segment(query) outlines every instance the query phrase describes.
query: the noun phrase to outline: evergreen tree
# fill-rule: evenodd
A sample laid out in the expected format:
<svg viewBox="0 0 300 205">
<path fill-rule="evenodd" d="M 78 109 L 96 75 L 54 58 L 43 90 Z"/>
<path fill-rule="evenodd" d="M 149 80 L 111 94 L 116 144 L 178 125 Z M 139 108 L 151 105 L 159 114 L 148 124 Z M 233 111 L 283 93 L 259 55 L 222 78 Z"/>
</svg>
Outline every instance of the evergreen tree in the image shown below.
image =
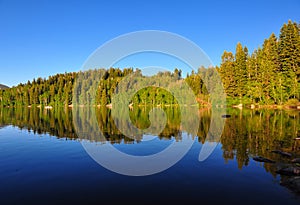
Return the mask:
<svg viewBox="0 0 300 205">
<path fill-rule="evenodd" d="M 300 56 L 300 51 L 299 28 L 296 24 L 289 20 L 288 24 L 284 24 L 280 32 L 278 47 L 279 63 L 281 75 L 280 74 L 279 79 L 282 83 L 282 91 L 281 98 L 282 96 L 281 102 L 285 101 L 290 98 L 299 98 L 299 78 Z"/>
<path fill-rule="evenodd" d="M 246 84 L 247 88 L 247 92 L 246 96 L 249 98 L 250 98 L 251 103 L 256 103 L 260 101 L 262 101 L 263 94 L 262 92 L 263 88 L 261 80 L 261 71 L 260 73 L 261 57 L 262 53 L 261 49 L 257 49 L 259 50 L 255 50 L 248 59 L 247 64 L 247 82 Z"/>
<path fill-rule="evenodd" d="M 219 70 L 222 80 L 224 89 L 228 97 L 234 97 L 235 93 L 235 90 L 237 85 L 235 77 L 234 66 L 234 60 L 235 62 L 234 55 L 230 52 L 224 51 L 223 55 L 222 56 L 222 60 L 221 65 Z"/>
<path fill-rule="evenodd" d="M 289 20 L 288 23 L 283 25 L 278 40 L 274 34 L 271 34 L 269 38 L 265 40 L 261 48 L 256 49 L 248 57 L 248 49 L 239 43 L 237 44 L 235 53 L 224 51 L 220 68 L 208 68 L 200 67 L 197 71 L 193 71 L 185 77 L 185 81 L 194 92 L 197 99 L 200 104 L 210 104 L 209 99 L 218 96 L 210 96 L 211 91 L 222 90 L 221 87 L 216 86 L 217 76 L 216 69 L 221 77 L 224 89 L 227 95 L 227 100 L 233 101 L 228 104 L 248 103 L 271 104 L 280 105 L 293 102 L 295 106 L 300 98 L 300 25 Z M 89 70 L 84 72 L 59 74 L 49 77 L 48 79 L 38 78 L 5 90 L 0 90 L 0 106 L 18 106 L 41 105 L 61 106 L 73 104 L 80 105 L 105 105 L 111 103 L 116 91 L 126 90 L 128 88 L 137 88 L 137 82 L 145 83 L 141 70 L 130 68 L 125 68 L 122 70 L 118 68 L 109 68 L 108 70 L 102 69 Z M 130 102 L 134 104 L 152 105 L 176 103 L 174 98 L 167 90 L 155 88 L 157 87 L 165 87 L 171 89 L 182 82 L 182 71 L 177 68 L 172 72 L 160 72 L 155 76 L 150 79 L 152 83 L 150 87 L 143 89 L 136 94 Z M 124 88 L 117 87 L 120 81 L 126 76 L 132 73 L 134 74 L 134 79 L 126 83 Z M 181 89 L 176 88 L 172 90 L 184 98 L 185 94 Z M 76 77 L 78 80 L 76 86 L 74 86 Z"/>
<path fill-rule="evenodd" d="M 278 96 L 276 93 L 276 89 L 278 77 L 277 78 L 278 68 L 278 52 L 277 39 L 273 32 L 269 38 L 265 40 L 263 45 L 262 52 L 262 56 L 260 64 L 261 80 L 263 92 L 264 99 L 264 103 L 269 104 L 273 104 L 275 100 L 276 101 L 277 101 L 276 97 Z"/>
<path fill-rule="evenodd" d="M 246 66 L 248 51 L 246 47 L 243 48 L 241 44 L 242 43 L 238 43 L 236 47 L 235 59 L 234 66 L 234 75 L 236 84 L 235 91 L 235 96 L 240 98 L 240 103 L 242 102 L 242 98 L 246 93 L 246 81 L 247 79 Z"/>
</svg>

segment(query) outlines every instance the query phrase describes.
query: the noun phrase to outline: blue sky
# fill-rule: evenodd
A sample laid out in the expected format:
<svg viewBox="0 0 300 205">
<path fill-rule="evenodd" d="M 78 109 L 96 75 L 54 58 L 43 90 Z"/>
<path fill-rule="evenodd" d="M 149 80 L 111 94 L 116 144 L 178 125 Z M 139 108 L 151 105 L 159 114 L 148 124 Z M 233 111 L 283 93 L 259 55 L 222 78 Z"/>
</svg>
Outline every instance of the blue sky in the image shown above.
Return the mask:
<svg viewBox="0 0 300 205">
<path fill-rule="evenodd" d="M 236 43 L 240 42 L 248 47 L 250 51 L 262 44 L 264 39 L 268 37 L 273 32 L 278 36 L 281 25 L 289 20 L 300 22 L 300 0 L 290 0 L 278 1 L 274 0 L 256 1 L 205 1 L 191 1 L 187 0 L 181 1 L 158 1 L 154 0 L 148 1 L 117 1 L 113 0 L 105 1 L 62 1 L 51 0 L 47 1 L 41 0 L 22 1 L 10 0 L 0 0 L 0 83 L 12 86 L 40 76 L 45 77 L 58 73 L 73 71 L 78 71 L 91 53 L 105 42 L 122 34 L 142 30 L 161 30 L 176 33 L 189 39 L 201 47 L 217 66 L 220 62 L 220 57 L 224 50 L 234 51 Z"/>
</svg>

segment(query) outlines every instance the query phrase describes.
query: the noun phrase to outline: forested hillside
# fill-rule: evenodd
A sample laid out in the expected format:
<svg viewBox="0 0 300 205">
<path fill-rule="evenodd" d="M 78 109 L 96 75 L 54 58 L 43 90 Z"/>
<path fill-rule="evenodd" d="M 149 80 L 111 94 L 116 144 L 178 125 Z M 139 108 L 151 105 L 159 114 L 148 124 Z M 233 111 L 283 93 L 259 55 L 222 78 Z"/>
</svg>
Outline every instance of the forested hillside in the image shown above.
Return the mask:
<svg viewBox="0 0 300 205">
<path fill-rule="evenodd" d="M 287 24 L 284 24 L 280 31 L 280 34 L 278 38 L 272 33 L 269 38 L 264 41 L 262 47 L 258 48 L 249 54 L 246 46 L 242 46 L 241 43 L 237 43 L 235 54 L 225 51 L 222 56 L 222 61 L 221 65 L 218 69 L 222 79 L 224 88 L 226 92 L 229 102 L 238 103 L 245 103 L 274 104 L 281 105 L 287 103 L 295 104 L 299 101 L 300 93 L 300 37 L 299 33 L 300 29 L 300 24 L 289 21 Z"/>
<path fill-rule="evenodd" d="M 224 51 L 222 58 L 221 65 L 214 68 L 200 68 L 196 71 L 193 71 L 183 78 L 181 70 L 176 68 L 173 72 L 168 72 L 158 73 L 157 76 L 162 77 L 171 81 L 185 81 L 192 89 L 197 97 L 198 102 L 204 105 L 211 104 L 211 98 L 204 84 L 204 81 L 213 87 L 216 75 L 220 74 L 227 97 L 227 105 L 237 104 L 284 105 L 284 104 L 295 105 L 299 105 L 300 92 L 300 24 L 295 22 L 290 21 L 283 25 L 278 36 L 271 34 L 269 38 L 265 40 L 262 46 L 249 53 L 248 49 L 240 43 L 237 44 L 235 53 L 228 51 Z M 139 79 L 144 77 L 139 69 L 127 68 L 123 69 L 115 68 L 111 68 L 107 70 L 103 69 L 85 71 L 87 72 L 57 74 L 46 79 L 38 78 L 8 89 L 0 89 L 0 106 L 32 106 L 36 105 L 49 106 L 65 106 L 72 105 L 73 96 L 79 104 L 83 105 L 87 104 L 100 105 L 104 106 L 112 102 L 112 97 L 120 81 L 129 74 L 135 74 Z M 136 93 L 132 101 L 133 104 L 142 105 L 172 105 L 177 103 L 173 96 L 164 89 L 154 86 L 143 89 Z M 80 84 L 75 85 L 76 79 L 79 79 Z M 85 100 L 93 97 L 95 97 L 91 100 Z"/>
</svg>

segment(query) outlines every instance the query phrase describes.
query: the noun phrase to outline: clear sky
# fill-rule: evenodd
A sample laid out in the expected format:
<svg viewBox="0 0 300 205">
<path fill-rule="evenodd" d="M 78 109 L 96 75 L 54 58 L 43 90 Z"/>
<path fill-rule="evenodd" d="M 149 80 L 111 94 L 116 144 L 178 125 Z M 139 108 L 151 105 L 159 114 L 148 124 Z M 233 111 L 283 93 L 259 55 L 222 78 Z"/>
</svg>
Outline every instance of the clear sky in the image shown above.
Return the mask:
<svg viewBox="0 0 300 205">
<path fill-rule="evenodd" d="M 105 42 L 120 35 L 130 32 L 142 30 L 162 30 L 176 33 L 190 39 L 203 49 L 211 59 L 215 65 L 219 65 L 221 56 L 224 50 L 234 51 L 237 41 L 248 47 L 250 51 L 262 44 L 264 39 L 268 37 L 273 31 L 277 36 L 281 27 L 289 19 L 300 22 L 300 0 L 257 0 L 233 1 L 227 0 L 223 1 L 203 0 L 194 1 L 186 0 L 176 0 L 170 1 L 158 0 L 125 0 L 121 1 L 111 0 L 96 1 L 40 0 L 0 0 L 0 83 L 12 86 L 40 76 L 45 77 L 53 74 L 79 70 L 84 62 L 91 53 Z"/>
</svg>

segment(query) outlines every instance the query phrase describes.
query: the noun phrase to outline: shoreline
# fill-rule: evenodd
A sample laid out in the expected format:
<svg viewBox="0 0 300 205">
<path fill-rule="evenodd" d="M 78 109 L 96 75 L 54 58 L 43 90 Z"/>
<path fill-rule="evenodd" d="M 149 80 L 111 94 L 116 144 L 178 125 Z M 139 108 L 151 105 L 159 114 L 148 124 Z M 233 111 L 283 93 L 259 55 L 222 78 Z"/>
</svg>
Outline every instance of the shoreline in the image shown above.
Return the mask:
<svg viewBox="0 0 300 205">
<path fill-rule="evenodd" d="M 252 105 L 233 105 L 229 106 L 219 105 L 215 105 L 216 108 L 224 108 L 229 109 L 227 108 L 240 109 L 245 109 L 258 110 L 263 109 L 284 110 L 295 110 L 300 111 L 300 105 L 271 105 L 256 105 L 250 104 Z M 111 109 L 114 107 L 110 104 L 104 105 L 82 105 L 74 106 L 72 103 L 71 105 L 57 106 L 49 106 L 37 105 L 33 105 L 23 106 L 25 105 L 19 106 L 0 106 L 0 108 L 29 108 L 27 109 L 36 108 L 50 110 L 58 108 L 67 108 L 71 109 L 75 107 L 83 108 L 86 107 L 92 107 L 101 108 L 105 107 L 106 108 Z M 128 107 L 132 109 L 136 107 L 142 108 L 141 107 L 180 107 L 180 105 L 178 104 L 169 104 L 161 105 L 163 104 L 155 105 L 147 105 L 143 104 L 135 105 L 130 104 Z M 210 108 L 213 106 L 211 105 L 198 105 L 199 108 Z M 190 107 L 197 106 L 197 105 L 182 105 L 185 107 Z"/>
</svg>

